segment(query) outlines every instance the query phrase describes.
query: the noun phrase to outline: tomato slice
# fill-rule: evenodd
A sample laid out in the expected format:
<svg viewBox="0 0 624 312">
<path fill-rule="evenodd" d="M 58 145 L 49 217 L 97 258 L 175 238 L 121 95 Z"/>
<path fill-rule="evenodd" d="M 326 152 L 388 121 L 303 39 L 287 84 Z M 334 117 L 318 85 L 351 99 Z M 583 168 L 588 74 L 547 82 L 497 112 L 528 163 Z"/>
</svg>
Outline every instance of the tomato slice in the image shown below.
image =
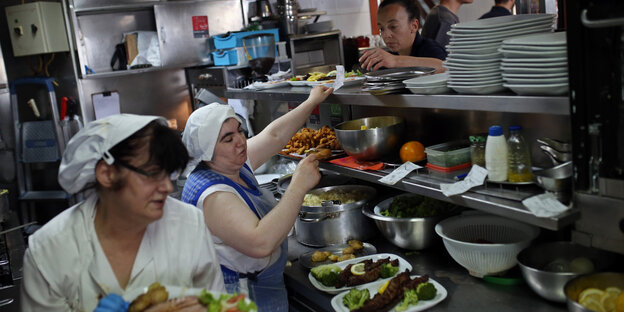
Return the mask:
<svg viewBox="0 0 624 312">
<path fill-rule="evenodd" d="M 228 303 L 235 303 L 239 301 L 244 299 L 245 298 L 245 294 L 240 294 L 231 298 L 226 301 Z"/>
</svg>

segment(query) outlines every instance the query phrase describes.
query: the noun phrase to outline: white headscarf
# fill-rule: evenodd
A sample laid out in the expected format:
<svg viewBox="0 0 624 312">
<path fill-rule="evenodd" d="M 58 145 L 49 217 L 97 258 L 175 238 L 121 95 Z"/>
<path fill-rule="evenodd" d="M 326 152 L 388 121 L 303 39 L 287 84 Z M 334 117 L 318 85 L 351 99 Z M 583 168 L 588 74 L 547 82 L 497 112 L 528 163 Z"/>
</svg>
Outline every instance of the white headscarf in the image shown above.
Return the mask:
<svg viewBox="0 0 624 312">
<path fill-rule="evenodd" d="M 220 104 L 215 102 L 195 110 L 188 118 L 183 135 L 182 140 L 187 149 L 191 159 L 183 173 L 182 176 L 187 177 L 201 161 L 211 161 L 213 154 L 222 125 L 228 118 L 234 118 L 240 123 L 240 119 L 235 113 L 232 107 L 226 104 Z"/>
<path fill-rule="evenodd" d="M 68 193 L 72 194 L 80 191 L 89 183 L 95 182 L 95 168 L 99 160 L 103 159 L 109 164 L 113 164 L 115 160 L 108 150 L 138 131 L 154 120 L 159 120 L 163 125 L 167 125 L 166 119 L 158 116 L 151 116 L 127 114 L 119 114 L 93 121 L 89 123 L 75 135 L 70 140 L 64 152 L 59 170 L 58 179 L 59 183 Z"/>
</svg>

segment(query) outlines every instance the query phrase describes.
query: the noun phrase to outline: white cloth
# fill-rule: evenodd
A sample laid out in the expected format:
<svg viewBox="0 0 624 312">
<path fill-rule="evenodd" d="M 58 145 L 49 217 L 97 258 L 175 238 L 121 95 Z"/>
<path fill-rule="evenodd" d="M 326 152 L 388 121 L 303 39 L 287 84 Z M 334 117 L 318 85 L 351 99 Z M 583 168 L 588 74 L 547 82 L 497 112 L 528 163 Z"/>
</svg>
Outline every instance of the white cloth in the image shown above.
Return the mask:
<svg viewBox="0 0 624 312">
<path fill-rule="evenodd" d="M 263 270 L 273 264 L 280 256 L 281 250 L 277 247 L 269 257 L 257 258 L 250 257 L 225 244 L 219 237 L 212 235 L 216 251 L 219 257 L 220 263 L 230 269 L 237 272 L 246 272 L 251 273 Z M 197 203 L 198 208 L 203 209 L 204 204 L 203 204 L 206 197 L 216 192 L 227 192 L 235 194 L 244 204 L 245 201 L 233 187 L 223 184 L 217 184 L 207 188 L 200 196 Z"/>
<path fill-rule="evenodd" d="M 231 106 L 214 102 L 202 107 L 194 111 L 188 118 L 183 134 L 182 140 L 188 151 L 191 159 L 182 175 L 182 176 L 187 177 L 201 161 L 211 161 L 214 150 L 222 124 L 229 118 L 234 118 L 240 123 L 241 121 Z"/>
<path fill-rule="evenodd" d="M 98 296 L 105 296 L 109 293 L 115 293 L 123 296 L 125 290 L 121 288 L 99 242 L 94 228 L 95 208 L 98 196 L 94 193 L 84 201 L 62 212 L 29 237 L 29 245 L 24 258 L 23 277 L 21 297 L 21 311 L 93 311 L 98 303 Z M 223 278 L 210 234 L 204 222 L 203 213 L 196 208 L 172 198 L 168 197 L 165 203 L 163 218 L 148 225 L 135 260 L 126 290 L 130 291 L 148 286 L 155 281 L 164 285 L 203 288 L 217 292 L 225 292 Z"/>
<path fill-rule="evenodd" d="M 141 129 L 154 120 L 158 120 L 167 126 L 167 122 L 164 118 L 157 116 L 151 116 L 128 114 L 119 114 L 96 120 L 89 123 L 75 135 L 70 140 L 64 152 L 59 169 L 58 180 L 59 184 L 70 194 L 76 193 L 82 190 L 87 184 L 95 182 L 95 168 L 99 160 L 103 159 L 109 164 L 113 164 L 114 160 L 108 151 L 120 142 L 129 137 Z"/>
</svg>

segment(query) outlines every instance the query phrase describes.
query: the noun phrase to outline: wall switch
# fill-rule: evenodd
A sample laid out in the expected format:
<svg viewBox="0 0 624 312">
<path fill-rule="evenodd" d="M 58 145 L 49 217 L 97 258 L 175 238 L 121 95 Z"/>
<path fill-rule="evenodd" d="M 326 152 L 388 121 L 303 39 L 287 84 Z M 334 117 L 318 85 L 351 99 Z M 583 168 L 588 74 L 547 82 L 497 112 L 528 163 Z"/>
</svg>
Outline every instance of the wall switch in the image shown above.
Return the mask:
<svg viewBox="0 0 624 312">
<path fill-rule="evenodd" d="M 9 30 L 14 56 L 22 56 L 56 52 L 69 51 L 68 42 L 62 10 L 60 2 L 32 2 L 24 4 L 11 6 L 5 8 Z"/>
</svg>

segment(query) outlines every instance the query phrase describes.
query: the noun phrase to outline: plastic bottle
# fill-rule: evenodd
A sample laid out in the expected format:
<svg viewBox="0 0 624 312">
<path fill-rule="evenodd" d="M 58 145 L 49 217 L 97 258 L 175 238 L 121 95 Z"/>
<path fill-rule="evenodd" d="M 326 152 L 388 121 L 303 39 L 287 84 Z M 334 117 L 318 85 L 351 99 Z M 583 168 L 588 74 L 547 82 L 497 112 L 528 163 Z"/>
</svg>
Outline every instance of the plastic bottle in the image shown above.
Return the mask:
<svg viewBox="0 0 624 312">
<path fill-rule="evenodd" d="M 509 137 L 507 141 L 508 155 L 508 178 L 509 182 L 528 182 L 532 180 L 531 159 L 530 150 L 522 135 L 522 126 L 509 126 Z"/>
<path fill-rule="evenodd" d="M 485 154 L 485 160 L 486 168 L 488 171 L 488 178 L 490 181 L 501 182 L 507 180 L 507 166 L 508 156 L 507 143 L 500 126 L 495 125 L 489 128 L 488 136 L 486 141 Z"/>
</svg>

